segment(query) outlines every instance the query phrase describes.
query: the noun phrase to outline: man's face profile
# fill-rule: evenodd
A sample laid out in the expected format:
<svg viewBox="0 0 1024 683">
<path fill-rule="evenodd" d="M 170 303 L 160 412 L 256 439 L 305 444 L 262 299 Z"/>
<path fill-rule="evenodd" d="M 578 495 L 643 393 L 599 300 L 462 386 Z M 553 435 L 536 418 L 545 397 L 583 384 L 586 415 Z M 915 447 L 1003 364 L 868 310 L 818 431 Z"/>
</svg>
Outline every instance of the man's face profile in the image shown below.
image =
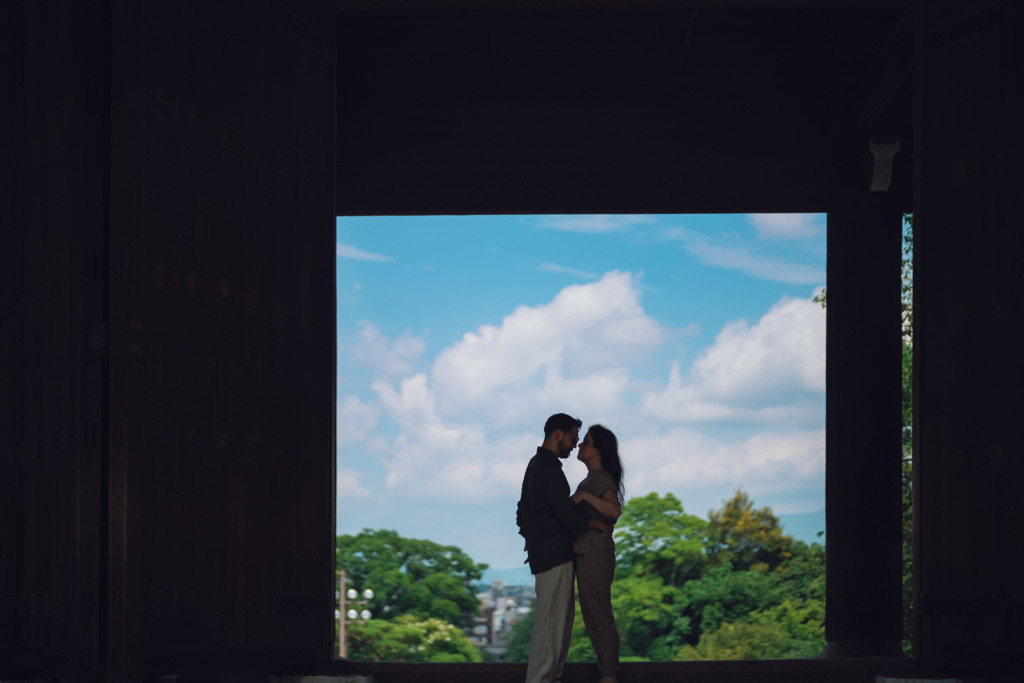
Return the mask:
<svg viewBox="0 0 1024 683">
<path fill-rule="evenodd" d="M 559 457 L 566 458 L 577 445 L 579 438 L 579 427 L 575 427 L 570 432 L 563 432 L 559 443 L 560 448 Z"/>
</svg>

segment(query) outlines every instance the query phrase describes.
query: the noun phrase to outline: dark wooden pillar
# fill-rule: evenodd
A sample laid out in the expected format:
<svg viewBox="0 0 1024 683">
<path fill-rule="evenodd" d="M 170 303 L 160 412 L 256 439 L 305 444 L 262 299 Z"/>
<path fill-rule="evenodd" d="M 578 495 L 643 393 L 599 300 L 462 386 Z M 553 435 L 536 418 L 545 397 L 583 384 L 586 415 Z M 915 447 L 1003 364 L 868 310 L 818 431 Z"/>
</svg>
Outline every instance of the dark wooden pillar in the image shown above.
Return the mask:
<svg viewBox="0 0 1024 683">
<path fill-rule="evenodd" d="M 334 576 L 334 233 L 335 30 L 333 2 L 138 2 L 110 1 L 110 380 L 108 680 L 135 680 L 167 673 L 276 668 L 323 663 L 332 656 Z"/>
<path fill-rule="evenodd" d="M 28 672 L 64 679 L 96 680 L 99 672 L 102 644 L 103 595 L 102 450 L 103 446 L 104 306 L 103 266 L 105 114 L 105 14 L 100 3 L 54 2 L 11 2 L 0 5 L 0 188 L 0 222 L 4 259 L 0 274 L 0 577 L 0 672 Z"/>
<path fill-rule="evenodd" d="M 870 176 L 861 173 L 872 166 L 868 136 L 851 138 L 840 151 L 833 197 L 828 213 L 827 422 L 826 523 L 828 537 L 826 561 L 826 656 L 896 656 L 900 654 L 901 600 L 900 430 L 901 388 L 900 303 L 901 213 L 885 192 L 868 192 Z"/>
<path fill-rule="evenodd" d="M 0 2 L 0 218 L 8 263 L 0 272 L 3 313 L 3 369 L 0 375 L 0 673 L 67 680 L 136 681 L 175 673 L 205 680 L 227 670 L 255 672 L 328 663 L 332 655 L 334 575 L 335 156 L 335 9 L 333 1 L 96 2 Z"/>
<path fill-rule="evenodd" d="M 1020 277 L 1024 242 L 1020 214 L 1020 181 L 1022 177 L 1024 102 L 1021 85 L 1024 81 L 1024 12 L 1017 2 L 959 2 L 941 1 L 918 3 L 922 20 L 918 37 L 917 122 L 919 142 L 915 215 L 915 374 L 918 573 L 919 656 L 927 669 L 968 674 L 1019 668 L 1020 643 L 1024 641 L 1024 591 L 1019 575 L 1024 558 L 1020 527 L 1024 459 L 1021 455 L 1024 363 L 1017 326 L 1024 315 L 1024 286 Z"/>
</svg>

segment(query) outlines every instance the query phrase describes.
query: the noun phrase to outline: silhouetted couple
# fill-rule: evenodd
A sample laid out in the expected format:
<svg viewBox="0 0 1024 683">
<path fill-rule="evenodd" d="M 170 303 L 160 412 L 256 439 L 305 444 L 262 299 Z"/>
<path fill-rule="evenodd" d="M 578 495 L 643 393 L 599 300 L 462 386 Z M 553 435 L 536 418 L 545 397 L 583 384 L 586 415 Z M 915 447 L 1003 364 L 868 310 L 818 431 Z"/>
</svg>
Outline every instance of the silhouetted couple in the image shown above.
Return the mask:
<svg viewBox="0 0 1024 683">
<path fill-rule="evenodd" d="M 560 679 L 567 658 L 575 612 L 574 575 L 578 584 L 581 612 L 596 655 L 602 683 L 614 683 L 617 677 L 619 640 L 611 605 L 611 585 L 614 574 L 615 559 L 612 529 L 621 512 L 623 501 L 622 469 L 616 437 L 609 429 L 597 424 L 591 426 L 580 444 L 577 459 L 586 465 L 588 473 L 572 496 L 561 463 L 578 444 L 581 421 L 563 413 L 550 416 L 544 427 L 544 441 L 530 461 L 525 474 L 517 514 L 519 533 L 525 538 L 531 572 L 535 575 L 536 600 L 526 683 L 554 683 Z"/>
</svg>

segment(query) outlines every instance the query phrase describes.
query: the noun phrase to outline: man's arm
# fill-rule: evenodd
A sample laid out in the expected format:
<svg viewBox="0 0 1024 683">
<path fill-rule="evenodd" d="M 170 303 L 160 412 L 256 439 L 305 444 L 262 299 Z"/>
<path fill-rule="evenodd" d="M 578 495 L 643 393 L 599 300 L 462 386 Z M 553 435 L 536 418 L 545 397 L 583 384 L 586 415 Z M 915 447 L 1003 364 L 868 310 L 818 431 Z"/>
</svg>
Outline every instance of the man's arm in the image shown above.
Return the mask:
<svg viewBox="0 0 1024 683">
<path fill-rule="evenodd" d="M 525 537 L 524 528 L 527 521 L 522 498 L 517 502 L 516 518 L 516 522 L 519 534 Z"/>
<path fill-rule="evenodd" d="M 576 503 L 584 501 L 590 504 L 600 514 L 614 521 L 618 519 L 621 514 L 621 508 L 616 495 L 612 489 L 608 489 L 600 497 L 586 491 L 579 491 L 572 496 L 572 500 Z"/>
<path fill-rule="evenodd" d="M 550 476 L 545 476 L 541 482 L 542 492 L 548 505 L 561 526 L 573 532 L 578 532 L 588 528 L 591 518 L 570 499 L 569 487 L 563 472 L 559 468 L 554 472 L 550 473 Z"/>
</svg>

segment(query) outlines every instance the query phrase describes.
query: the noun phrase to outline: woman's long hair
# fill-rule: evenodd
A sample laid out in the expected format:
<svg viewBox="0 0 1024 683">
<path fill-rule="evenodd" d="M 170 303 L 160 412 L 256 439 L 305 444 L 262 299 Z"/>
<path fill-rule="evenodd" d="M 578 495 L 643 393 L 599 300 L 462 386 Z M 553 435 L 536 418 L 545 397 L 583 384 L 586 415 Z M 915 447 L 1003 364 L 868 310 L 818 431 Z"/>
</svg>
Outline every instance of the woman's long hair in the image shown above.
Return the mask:
<svg viewBox="0 0 1024 683">
<path fill-rule="evenodd" d="M 602 469 L 609 473 L 612 477 L 616 487 L 616 493 L 620 506 L 624 504 L 624 499 L 623 468 L 618 450 L 618 441 L 613 432 L 600 424 L 594 424 L 589 427 L 587 433 L 591 435 L 594 446 L 600 453 L 602 465 Z"/>
</svg>

